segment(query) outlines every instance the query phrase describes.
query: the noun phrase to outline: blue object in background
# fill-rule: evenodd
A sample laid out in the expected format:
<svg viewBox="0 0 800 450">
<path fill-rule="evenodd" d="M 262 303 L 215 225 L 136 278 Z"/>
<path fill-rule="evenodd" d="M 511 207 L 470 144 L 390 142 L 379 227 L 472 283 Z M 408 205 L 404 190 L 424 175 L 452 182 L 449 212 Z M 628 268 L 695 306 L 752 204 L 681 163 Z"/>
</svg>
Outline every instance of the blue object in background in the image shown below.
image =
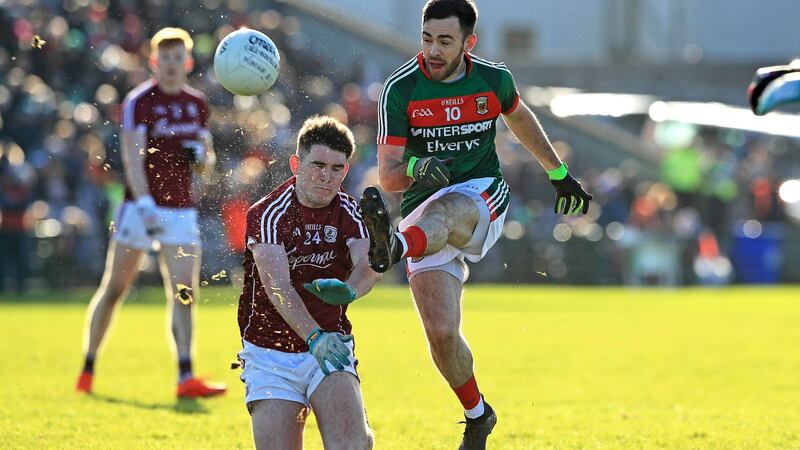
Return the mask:
<svg viewBox="0 0 800 450">
<path fill-rule="evenodd" d="M 782 246 L 783 240 L 783 228 L 781 224 L 774 223 L 764 224 L 763 231 L 755 237 L 748 237 L 741 223 L 736 225 L 732 258 L 737 282 L 751 284 L 765 284 L 776 283 L 780 281 L 783 252 Z"/>
</svg>

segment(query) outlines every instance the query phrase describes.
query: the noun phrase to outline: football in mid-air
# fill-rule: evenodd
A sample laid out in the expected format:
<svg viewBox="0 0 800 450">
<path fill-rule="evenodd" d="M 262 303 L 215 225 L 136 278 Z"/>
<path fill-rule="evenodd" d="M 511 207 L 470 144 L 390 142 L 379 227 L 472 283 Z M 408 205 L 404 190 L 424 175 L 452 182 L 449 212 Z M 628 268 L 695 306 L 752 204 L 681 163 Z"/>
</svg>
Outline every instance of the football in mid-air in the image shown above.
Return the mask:
<svg viewBox="0 0 800 450">
<path fill-rule="evenodd" d="M 247 28 L 243 28 L 229 34 L 219 43 L 214 56 L 214 71 L 217 79 L 221 85 L 234 94 L 246 96 L 257 95 L 264 93 L 273 85 L 278 76 L 280 68 L 280 57 L 277 48 L 271 39 L 261 32 Z"/>
</svg>

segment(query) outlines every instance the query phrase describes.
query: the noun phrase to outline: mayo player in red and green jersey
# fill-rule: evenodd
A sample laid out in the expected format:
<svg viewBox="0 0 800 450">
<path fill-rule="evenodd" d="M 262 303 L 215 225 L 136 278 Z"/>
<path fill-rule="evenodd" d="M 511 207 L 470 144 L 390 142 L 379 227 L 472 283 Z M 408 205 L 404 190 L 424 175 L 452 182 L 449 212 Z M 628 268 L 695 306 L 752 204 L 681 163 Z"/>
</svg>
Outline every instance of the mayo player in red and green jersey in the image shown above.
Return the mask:
<svg viewBox="0 0 800 450">
<path fill-rule="evenodd" d="M 429 0 L 422 10 L 422 52 L 395 71 L 386 81 L 379 101 L 378 156 L 380 182 L 385 191 L 403 191 L 402 216 L 398 233 L 391 227 L 387 209 L 375 187 L 367 188 L 362 195 L 361 209 L 370 234 L 370 264 L 375 271 L 384 272 L 401 259 L 406 258 L 411 289 L 425 330 L 434 362 L 464 407 L 466 420 L 461 449 L 482 449 L 497 420 L 496 414 L 483 399 L 474 376 L 472 354 L 460 330 L 460 303 L 462 288 L 468 273 L 463 259 L 478 262 L 500 237 L 509 201 L 509 188 L 503 179 L 495 147 L 496 121 L 500 116 L 523 145 L 543 166 L 556 190 L 556 214 L 586 214 L 591 197 L 569 173 L 554 150 L 533 113 L 520 99 L 511 74 L 504 64 L 486 61 L 470 53 L 477 41 L 474 29 L 478 11 L 472 0 Z"/>
</svg>

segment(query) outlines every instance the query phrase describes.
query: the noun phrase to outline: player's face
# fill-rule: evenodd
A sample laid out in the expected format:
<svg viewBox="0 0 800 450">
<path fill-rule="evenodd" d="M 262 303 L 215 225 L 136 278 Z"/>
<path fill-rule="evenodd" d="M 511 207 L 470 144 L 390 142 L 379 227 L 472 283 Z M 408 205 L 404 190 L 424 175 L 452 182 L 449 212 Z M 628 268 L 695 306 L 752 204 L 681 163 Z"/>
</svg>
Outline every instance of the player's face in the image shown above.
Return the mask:
<svg viewBox="0 0 800 450">
<path fill-rule="evenodd" d="M 153 68 L 156 79 L 160 83 L 173 86 L 184 83 L 186 78 L 189 55 L 188 57 L 185 47 L 181 42 L 177 44 L 167 45 L 159 48 L 155 65 Z"/>
<path fill-rule="evenodd" d="M 297 194 L 301 204 L 314 208 L 327 206 L 335 197 L 347 172 L 348 168 L 346 155 L 342 152 L 334 150 L 324 144 L 313 144 L 308 153 L 301 159 L 294 154 L 290 165 L 296 177 Z"/>
<path fill-rule="evenodd" d="M 457 16 L 444 19 L 431 19 L 423 23 L 422 30 L 422 46 L 426 69 L 432 79 L 439 81 L 445 80 L 454 75 L 462 60 L 465 52 L 466 39 L 463 35 Z"/>
</svg>

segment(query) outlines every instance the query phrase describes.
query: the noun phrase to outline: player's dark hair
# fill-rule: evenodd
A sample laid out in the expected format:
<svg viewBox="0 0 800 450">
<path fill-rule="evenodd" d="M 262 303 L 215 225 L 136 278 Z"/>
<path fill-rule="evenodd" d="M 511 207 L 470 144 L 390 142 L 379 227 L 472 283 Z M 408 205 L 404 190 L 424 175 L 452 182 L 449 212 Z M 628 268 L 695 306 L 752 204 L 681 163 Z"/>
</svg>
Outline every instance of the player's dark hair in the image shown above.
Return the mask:
<svg viewBox="0 0 800 450">
<path fill-rule="evenodd" d="M 423 9 L 423 24 L 431 19 L 444 19 L 457 16 L 464 39 L 473 33 L 478 16 L 478 10 L 473 0 L 428 0 Z"/>
<path fill-rule="evenodd" d="M 345 125 L 333 117 L 327 116 L 316 115 L 306 119 L 298 134 L 297 144 L 298 150 L 298 155 L 301 159 L 308 154 L 311 148 L 315 144 L 321 144 L 330 147 L 331 149 L 345 153 L 346 157 L 349 159 L 355 148 L 355 143 L 353 135 L 350 129 Z"/>
</svg>

